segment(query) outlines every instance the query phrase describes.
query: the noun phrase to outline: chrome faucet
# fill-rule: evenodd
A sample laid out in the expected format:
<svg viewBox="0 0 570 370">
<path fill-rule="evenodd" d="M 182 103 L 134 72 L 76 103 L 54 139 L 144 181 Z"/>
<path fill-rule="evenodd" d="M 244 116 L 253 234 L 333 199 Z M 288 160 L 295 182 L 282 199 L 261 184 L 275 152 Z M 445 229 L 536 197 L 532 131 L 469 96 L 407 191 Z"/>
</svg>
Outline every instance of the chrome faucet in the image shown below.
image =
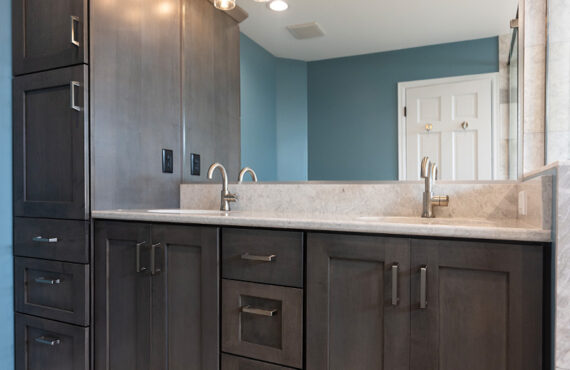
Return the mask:
<svg viewBox="0 0 570 370">
<path fill-rule="evenodd" d="M 431 162 L 427 156 L 423 158 L 421 165 L 421 178 L 425 178 L 425 190 L 423 194 L 423 207 L 422 218 L 434 218 L 433 207 L 438 206 L 447 207 L 449 204 L 449 196 L 434 196 L 432 189 L 435 180 L 438 179 L 438 169 L 437 164 Z"/>
<path fill-rule="evenodd" d="M 255 172 L 252 168 L 248 167 L 244 167 L 240 172 L 239 174 L 238 183 L 242 184 L 245 175 L 248 173 L 251 175 L 253 182 L 258 182 L 258 180 L 257 176 Z"/>
<path fill-rule="evenodd" d="M 226 211 L 226 212 L 230 211 L 230 202 L 235 202 L 239 199 L 236 194 L 231 194 L 228 189 L 228 178 L 226 170 L 222 164 L 216 162 L 210 166 L 207 177 L 211 180 L 216 169 L 220 169 L 222 180 L 221 202 L 220 209 L 222 211 Z"/>
</svg>

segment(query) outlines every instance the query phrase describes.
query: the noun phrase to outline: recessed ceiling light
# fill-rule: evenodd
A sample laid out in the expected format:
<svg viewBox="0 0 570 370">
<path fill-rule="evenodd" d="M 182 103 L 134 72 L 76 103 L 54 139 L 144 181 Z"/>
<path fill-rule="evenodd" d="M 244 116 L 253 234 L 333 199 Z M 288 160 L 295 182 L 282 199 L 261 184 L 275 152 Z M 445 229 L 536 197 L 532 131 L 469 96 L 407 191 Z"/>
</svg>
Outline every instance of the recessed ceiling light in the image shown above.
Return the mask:
<svg viewBox="0 0 570 370">
<path fill-rule="evenodd" d="M 286 1 L 282 0 L 272 0 L 268 5 L 269 9 L 279 12 L 284 11 L 288 9 L 288 5 Z"/>
<path fill-rule="evenodd" d="M 236 1 L 234 0 L 215 0 L 214 2 L 214 6 L 218 9 L 225 11 L 231 10 L 235 8 L 236 6 Z"/>
</svg>

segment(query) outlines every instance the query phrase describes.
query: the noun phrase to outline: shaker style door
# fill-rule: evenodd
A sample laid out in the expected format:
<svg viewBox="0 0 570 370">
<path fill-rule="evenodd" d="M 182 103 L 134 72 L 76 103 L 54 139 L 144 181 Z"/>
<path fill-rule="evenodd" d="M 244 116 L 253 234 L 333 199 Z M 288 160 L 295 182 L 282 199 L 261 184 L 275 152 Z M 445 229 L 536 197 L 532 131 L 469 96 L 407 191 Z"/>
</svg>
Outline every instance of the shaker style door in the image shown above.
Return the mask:
<svg viewBox="0 0 570 370">
<path fill-rule="evenodd" d="M 13 95 L 14 170 L 14 216 L 68 219 L 87 219 L 89 215 L 89 190 L 88 145 L 88 103 L 87 66 L 77 66 L 69 68 L 18 77 L 14 80 Z"/>
</svg>

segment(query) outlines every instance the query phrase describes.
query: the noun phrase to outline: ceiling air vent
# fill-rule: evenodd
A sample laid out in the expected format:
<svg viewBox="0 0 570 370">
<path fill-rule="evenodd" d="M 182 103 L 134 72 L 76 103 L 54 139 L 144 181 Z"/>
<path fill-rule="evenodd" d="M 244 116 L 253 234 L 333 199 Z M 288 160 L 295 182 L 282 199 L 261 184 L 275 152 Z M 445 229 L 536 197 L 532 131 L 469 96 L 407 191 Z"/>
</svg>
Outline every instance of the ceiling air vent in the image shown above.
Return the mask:
<svg viewBox="0 0 570 370">
<path fill-rule="evenodd" d="M 314 38 L 324 36 L 325 33 L 319 24 L 315 22 L 310 23 L 287 26 L 287 28 L 292 35 L 297 39 L 301 40 Z"/>
</svg>

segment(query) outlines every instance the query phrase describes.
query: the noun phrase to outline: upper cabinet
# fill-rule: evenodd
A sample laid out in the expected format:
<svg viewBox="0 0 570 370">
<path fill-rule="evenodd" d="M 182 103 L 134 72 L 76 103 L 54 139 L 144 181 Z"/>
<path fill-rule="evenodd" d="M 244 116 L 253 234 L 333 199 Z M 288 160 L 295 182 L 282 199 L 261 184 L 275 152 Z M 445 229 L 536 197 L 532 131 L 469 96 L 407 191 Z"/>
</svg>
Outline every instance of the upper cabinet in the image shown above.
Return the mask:
<svg viewBox="0 0 570 370">
<path fill-rule="evenodd" d="M 18 77 L 14 81 L 13 105 L 14 133 L 13 149 L 14 203 L 14 216 L 71 219 L 87 219 L 89 215 L 88 126 L 88 107 L 87 66 L 77 66 Z"/>
<path fill-rule="evenodd" d="M 12 4 L 13 18 L 13 74 L 18 75 L 88 62 L 88 11 L 87 0 L 13 0 Z"/>
</svg>

